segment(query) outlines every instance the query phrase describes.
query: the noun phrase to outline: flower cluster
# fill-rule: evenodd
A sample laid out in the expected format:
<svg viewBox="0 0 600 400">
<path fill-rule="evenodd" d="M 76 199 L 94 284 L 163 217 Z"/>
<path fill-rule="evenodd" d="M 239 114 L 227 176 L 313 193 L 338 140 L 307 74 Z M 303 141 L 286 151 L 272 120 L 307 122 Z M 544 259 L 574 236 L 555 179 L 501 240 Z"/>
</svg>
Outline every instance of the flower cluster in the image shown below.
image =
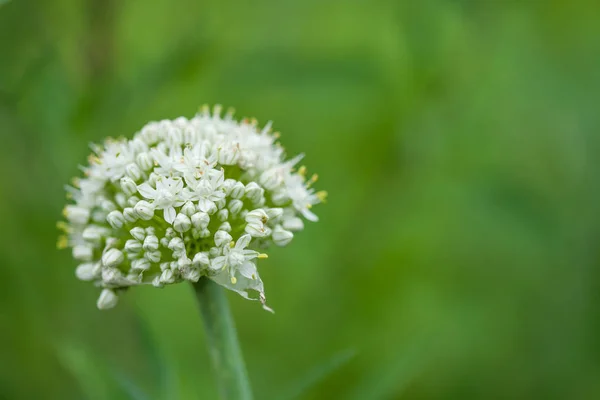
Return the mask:
<svg viewBox="0 0 600 400">
<path fill-rule="evenodd" d="M 306 179 L 306 167 L 294 168 L 303 156 L 284 161 L 284 149 L 276 142 L 278 134 L 270 134 L 270 123 L 260 131 L 255 120 L 235 121 L 230 111 L 222 118 L 220 106 L 215 106 L 212 113 L 206 105 L 193 119 L 181 118 L 148 123 L 131 139 L 107 139 L 102 146 L 93 145 L 88 166 L 82 167 L 85 177 L 74 179 L 73 185 L 67 187 L 68 197 L 73 201 L 63 209 L 67 222 L 58 223 L 65 234 L 59 238 L 59 247 L 71 247 L 74 258 L 80 262 L 75 274 L 79 279 L 92 282 L 102 290 L 97 303 L 98 308 L 107 309 L 116 305 L 119 292 L 131 286 L 149 284 L 159 287 L 184 281 L 197 282 L 203 275 L 249 299 L 258 299 L 266 308 L 264 288 L 255 263 L 268 255 L 260 252 L 273 244 L 285 247 L 304 226 L 301 216 L 310 221 L 318 220 L 311 210 L 313 205 L 323 201 L 327 193 L 314 191 L 311 187 L 317 177 Z"/>
</svg>

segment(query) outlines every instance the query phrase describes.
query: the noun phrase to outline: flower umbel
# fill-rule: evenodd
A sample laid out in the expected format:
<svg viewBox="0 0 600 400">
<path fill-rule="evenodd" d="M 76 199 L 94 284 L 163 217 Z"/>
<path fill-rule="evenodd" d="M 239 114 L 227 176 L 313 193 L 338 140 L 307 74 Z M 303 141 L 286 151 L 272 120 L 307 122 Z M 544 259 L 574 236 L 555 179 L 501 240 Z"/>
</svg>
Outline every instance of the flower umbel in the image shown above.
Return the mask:
<svg viewBox="0 0 600 400">
<path fill-rule="evenodd" d="M 149 123 L 131 139 L 107 139 L 103 145 L 92 145 L 93 153 L 89 158 L 89 165 L 83 168 L 86 177 L 74 180 L 72 186 L 67 186 L 68 196 L 74 202 L 64 208 L 66 221 L 58 224 L 65 234 L 59 238 L 59 247 L 72 247 L 73 257 L 81 263 L 76 269 L 78 279 L 92 282 L 102 289 L 97 304 L 101 310 L 117 305 L 119 293 L 128 287 L 147 284 L 159 287 L 185 281 L 195 282 L 205 276 L 246 298 L 260 300 L 266 310 L 264 287 L 257 268 L 257 261 L 268 256 L 255 249 L 265 250 L 272 244 L 286 246 L 304 225 L 300 216 L 314 222 L 318 219 L 311 209 L 313 205 L 324 201 L 325 192 L 316 192 L 310 187 L 317 178 L 305 179 L 306 168 L 293 169 L 303 156 L 286 161 L 283 148 L 276 142 L 278 135 L 270 135 L 270 123 L 260 132 L 255 121 L 235 121 L 231 111 L 221 118 L 221 106 L 215 106 L 212 113 L 206 105 L 193 119 L 180 118 Z"/>
</svg>

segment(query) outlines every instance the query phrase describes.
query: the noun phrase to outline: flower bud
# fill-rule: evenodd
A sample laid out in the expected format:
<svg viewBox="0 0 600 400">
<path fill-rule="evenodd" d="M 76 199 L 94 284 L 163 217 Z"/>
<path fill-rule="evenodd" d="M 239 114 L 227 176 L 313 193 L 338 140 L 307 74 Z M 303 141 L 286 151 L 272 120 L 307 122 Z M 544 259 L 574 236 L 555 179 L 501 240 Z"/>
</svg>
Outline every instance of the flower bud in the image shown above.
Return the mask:
<svg viewBox="0 0 600 400">
<path fill-rule="evenodd" d="M 233 231 L 232 230 L 231 224 L 227 221 L 221 224 L 218 229 L 224 231 L 229 232 Z"/>
<path fill-rule="evenodd" d="M 72 253 L 73 257 L 77 260 L 84 261 L 91 261 L 93 256 L 93 248 L 87 245 L 78 245 L 73 247 Z"/>
<path fill-rule="evenodd" d="M 302 220 L 300 218 L 296 217 L 291 217 L 293 218 L 287 218 L 283 220 L 283 228 L 290 231 L 299 231 L 303 229 L 304 228 L 304 224 Z"/>
<path fill-rule="evenodd" d="M 196 208 L 192 202 L 190 201 L 189 201 L 185 203 L 181 209 L 181 213 L 190 217 L 196 212 Z"/>
<path fill-rule="evenodd" d="M 135 206 L 134 209 L 137 214 L 141 219 L 146 220 L 151 220 L 154 215 L 154 210 L 153 205 L 148 202 L 144 200 L 140 200 Z"/>
<path fill-rule="evenodd" d="M 263 197 L 264 193 L 264 189 L 260 187 L 257 183 L 253 182 L 250 182 L 245 188 L 245 195 L 251 202 L 255 204 L 260 202 Z"/>
<path fill-rule="evenodd" d="M 232 241 L 232 237 L 229 233 L 222 230 L 219 230 L 215 233 L 214 238 L 215 246 L 220 247 L 231 242 Z"/>
<path fill-rule="evenodd" d="M 272 190 L 279 186 L 283 183 L 283 177 L 280 169 L 276 168 L 272 168 L 262 173 L 259 179 L 261 185 L 268 190 Z"/>
<path fill-rule="evenodd" d="M 243 203 L 241 200 L 235 199 L 230 201 L 228 207 L 232 215 L 236 215 L 241 211 L 243 207 Z"/>
<path fill-rule="evenodd" d="M 158 176 L 157 174 L 153 172 L 149 175 L 148 182 L 151 187 L 156 187 L 156 183 L 159 178 L 159 174 Z"/>
<path fill-rule="evenodd" d="M 161 258 L 161 252 L 157 250 L 158 251 L 149 251 L 144 254 L 144 257 L 148 260 L 154 263 L 156 263 L 160 262 Z"/>
<path fill-rule="evenodd" d="M 291 242 L 294 236 L 292 232 L 285 230 L 280 226 L 278 224 L 273 231 L 271 236 L 272 238 L 274 243 L 279 246 L 284 246 Z"/>
<path fill-rule="evenodd" d="M 230 197 L 234 199 L 241 199 L 244 195 L 245 191 L 245 187 L 243 183 L 242 183 L 238 181 L 232 185 L 230 193 Z"/>
<path fill-rule="evenodd" d="M 103 237 L 108 235 L 107 229 L 99 226 L 93 225 L 89 225 L 83 230 L 82 234 L 82 238 L 87 241 L 94 243 L 99 244 L 99 243 Z"/>
<path fill-rule="evenodd" d="M 191 267 L 187 267 L 183 269 L 182 276 L 184 279 L 193 282 L 198 282 L 201 276 L 201 273 L 199 269 Z"/>
<path fill-rule="evenodd" d="M 160 282 L 164 284 L 168 284 L 176 282 L 175 281 L 175 277 L 172 269 L 167 269 L 163 271 L 160 277 Z"/>
<path fill-rule="evenodd" d="M 285 205 L 290 202 L 290 199 L 286 192 L 277 192 L 272 194 L 271 199 L 274 205 L 278 206 L 282 206 Z"/>
<path fill-rule="evenodd" d="M 257 223 L 266 224 L 269 219 L 269 218 L 266 212 L 262 209 L 257 209 L 250 211 L 245 217 L 245 221 L 248 223 Z"/>
<path fill-rule="evenodd" d="M 97 307 L 102 310 L 109 309 L 115 307 L 118 302 L 118 297 L 113 290 L 107 289 L 103 289 L 97 301 Z"/>
<path fill-rule="evenodd" d="M 227 221 L 227 220 L 229 216 L 229 211 L 226 209 L 221 209 L 223 210 L 218 211 L 216 215 L 218 220 L 223 221 L 221 222 Z"/>
<path fill-rule="evenodd" d="M 222 254 L 222 250 L 221 247 L 212 247 L 211 249 L 210 247 L 209 253 L 210 257 L 214 258 L 219 256 Z"/>
<path fill-rule="evenodd" d="M 136 196 L 132 196 L 127 199 L 127 205 L 135 209 L 135 205 L 140 201 L 140 198 Z"/>
<path fill-rule="evenodd" d="M 211 236 L 211 234 L 210 230 L 206 229 L 204 229 L 200 231 L 199 236 L 201 238 L 207 238 Z"/>
<path fill-rule="evenodd" d="M 215 200 L 215 205 L 216 205 L 218 210 L 224 209 L 227 203 L 227 202 L 225 197 L 224 197 L 220 199 L 216 201 Z"/>
<path fill-rule="evenodd" d="M 266 208 L 266 213 L 269 219 L 272 220 L 276 220 L 282 216 L 283 214 L 283 209 L 281 208 L 268 208 L 267 210 Z"/>
<path fill-rule="evenodd" d="M 197 267 L 203 266 L 207 266 L 210 262 L 210 260 L 207 253 L 203 252 L 199 252 L 197 253 L 196 253 L 192 261 L 192 264 Z"/>
<path fill-rule="evenodd" d="M 101 202 L 101 209 L 106 212 L 109 213 L 114 210 L 116 210 L 116 205 L 111 201 L 106 199 Z"/>
<path fill-rule="evenodd" d="M 108 268 L 103 268 L 101 272 L 102 280 L 105 284 L 112 285 L 118 285 L 123 282 L 124 277 L 122 273 L 119 269 L 112 267 Z"/>
<path fill-rule="evenodd" d="M 127 240 L 125 244 L 124 249 L 127 253 L 137 254 L 138 253 L 142 250 L 142 245 L 139 241 L 134 239 L 129 239 L 131 240 Z"/>
<path fill-rule="evenodd" d="M 136 158 L 136 161 L 141 169 L 144 171 L 147 171 L 153 168 L 153 162 L 149 154 L 145 152 L 141 152 L 143 153 L 138 154 Z"/>
<path fill-rule="evenodd" d="M 90 215 L 90 211 L 85 208 L 72 205 L 68 205 L 64 208 L 63 213 L 68 221 L 74 224 L 85 224 L 88 222 Z"/>
<path fill-rule="evenodd" d="M 102 255 L 102 265 L 105 267 L 113 267 L 118 265 L 123 262 L 124 258 L 124 257 L 123 253 L 119 250 L 115 248 L 112 248 L 108 250 Z"/>
<path fill-rule="evenodd" d="M 138 215 L 133 208 L 129 207 L 125 207 L 127 208 L 124 208 L 123 213 L 124 216 L 126 221 L 132 223 L 136 221 L 139 217 Z"/>
<path fill-rule="evenodd" d="M 143 249 L 146 251 L 154 251 L 158 250 L 159 244 L 158 238 L 154 235 L 148 235 L 144 240 L 143 245 Z"/>
<path fill-rule="evenodd" d="M 135 181 L 137 181 L 141 179 L 142 175 L 142 173 L 138 165 L 134 163 L 133 163 L 126 165 L 126 172 L 127 176 L 128 176 Z"/>
<path fill-rule="evenodd" d="M 170 241 L 168 245 L 168 248 L 173 251 L 181 251 L 185 249 L 185 245 L 183 241 L 180 237 L 175 237 L 170 240 Z"/>
<path fill-rule="evenodd" d="M 131 266 L 132 269 L 140 271 L 145 271 L 151 268 L 151 265 L 149 260 L 142 258 L 140 258 L 132 261 Z"/>
<path fill-rule="evenodd" d="M 248 223 L 245 228 L 245 232 L 249 234 L 253 237 L 265 237 L 269 234 L 268 233 L 263 224 L 259 222 L 255 222 L 251 223 Z"/>
<path fill-rule="evenodd" d="M 195 228 L 200 230 L 205 229 L 208 225 L 210 221 L 210 218 L 208 214 L 204 212 L 198 212 L 194 214 L 193 214 L 191 218 L 191 222 L 194 227 Z"/>
<path fill-rule="evenodd" d="M 114 198 L 115 200 L 115 201 L 119 207 L 123 208 L 127 206 L 127 198 L 124 193 L 120 192 L 118 193 L 116 193 Z"/>
<path fill-rule="evenodd" d="M 130 234 L 136 239 L 140 241 L 143 241 L 146 235 L 146 233 L 144 229 L 140 227 L 135 227 L 130 230 Z"/>
<path fill-rule="evenodd" d="M 198 205 L 198 210 L 212 215 L 213 214 L 217 211 L 217 207 L 215 203 L 212 201 L 205 198 L 203 198 L 199 200 Z"/>
<path fill-rule="evenodd" d="M 219 150 L 218 156 L 218 160 L 220 164 L 225 165 L 232 165 L 236 164 L 239 159 L 239 155 L 240 151 L 238 146 L 227 146 Z"/>
<path fill-rule="evenodd" d="M 173 228 L 178 232 L 182 233 L 188 231 L 191 227 L 191 222 L 190 218 L 186 215 L 181 213 L 179 213 L 175 219 L 173 223 Z"/>
<path fill-rule="evenodd" d="M 81 264 L 76 268 L 75 273 L 78 279 L 85 281 L 90 281 L 97 277 L 98 272 L 95 266 L 95 263 L 90 262 Z"/>
<path fill-rule="evenodd" d="M 137 193 L 137 186 L 133 180 L 129 177 L 122 177 L 120 181 L 122 191 L 128 196 L 131 196 Z"/>
</svg>

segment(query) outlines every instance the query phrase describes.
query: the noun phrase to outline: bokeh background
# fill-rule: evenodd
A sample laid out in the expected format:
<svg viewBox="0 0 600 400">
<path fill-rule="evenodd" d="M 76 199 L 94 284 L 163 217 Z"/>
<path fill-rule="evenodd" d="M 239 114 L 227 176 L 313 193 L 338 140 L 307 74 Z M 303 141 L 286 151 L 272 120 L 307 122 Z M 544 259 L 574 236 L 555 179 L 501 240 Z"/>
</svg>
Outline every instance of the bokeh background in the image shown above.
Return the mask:
<svg viewBox="0 0 600 400">
<path fill-rule="evenodd" d="M 68 251 L 56 251 L 56 224 L 65 201 L 63 187 L 85 161 L 89 143 L 108 136 L 131 135 L 148 121 L 194 114 L 202 103 L 235 106 L 238 116 L 256 116 L 262 123 L 273 120 L 290 155 L 305 151 L 309 173 L 319 172 L 318 188 L 329 190 L 329 203 L 315 208 L 322 221 L 308 226 L 287 249 L 274 249 L 260 269 L 275 316 L 233 293 L 229 295 L 257 399 L 600 399 L 600 133 L 600 7 L 594 1 L 279 1 L 67 0 L 41 1 L 13 0 L 0 4 L 0 399 L 216 399 L 202 328 L 190 286 L 132 289 L 114 311 L 96 311 L 97 289 L 74 278 L 75 264 Z"/>
</svg>

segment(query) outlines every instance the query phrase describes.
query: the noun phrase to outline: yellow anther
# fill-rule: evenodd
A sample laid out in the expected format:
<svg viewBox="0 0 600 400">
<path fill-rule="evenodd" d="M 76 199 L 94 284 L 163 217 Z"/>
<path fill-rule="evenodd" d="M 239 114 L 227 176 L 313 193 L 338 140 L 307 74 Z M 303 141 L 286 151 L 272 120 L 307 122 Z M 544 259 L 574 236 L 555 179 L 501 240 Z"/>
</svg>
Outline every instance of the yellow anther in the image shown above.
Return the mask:
<svg viewBox="0 0 600 400">
<path fill-rule="evenodd" d="M 80 186 L 80 178 L 76 177 L 74 177 L 71 181 L 73 186 L 77 188 L 81 187 Z"/>
<path fill-rule="evenodd" d="M 323 203 L 327 203 L 326 202 L 328 196 L 328 192 L 326 191 L 320 191 L 316 193 L 317 198 Z"/>
<path fill-rule="evenodd" d="M 235 242 L 233 241 L 232 240 L 229 244 L 230 248 L 233 248 L 235 246 Z"/>
<path fill-rule="evenodd" d="M 237 278 L 235 277 L 231 277 L 231 283 L 235 285 L 237 282 Z"/>
<path fill-rule="evenodd" d="M 62 215 L 66 218 L 68 213 L 67 210 L 67 206 L 65 206 L 62 211 Z"/>
<path fill-rule="evenodd" d="M 68 233 L 72 230 L 71 229 L 68 224 L 64 221 L 58 221 L 56 224 L 57 229 L 58 229 L 66 233 Z"/>
<path fill-rule="evenodd" d="M 58 239 L 57 244 L 57 248 L 59 249 L 63 249 L 67 248 L 68 244 L 68 240 L 67 236 L 63 235 L 61 235 Z"/>
<path fill-rule="evenodd" d="M 279 139 L 281 137 L 281 133 L 279 132 L 275 132 L 273 135 L 273 136 L 275 139 Z"/>
<path fill-rule="evenodd" d="M 264 259 L 268 258 L 268 254 L 262 253 L 257 256 L 260 259 Z"/>
<path fill-rule="evenodd" d="M 67 200 L 71 200 L 73 197 L 72 193 L 68 192 L 66 194 L 66 198 Z"/>
<path fill-rule="evenodd" d="M 302 176 L 303 178 L 306 174 L 306 166 L 301 166 L 298 170 L 298 174 Z"/>
</svg>

